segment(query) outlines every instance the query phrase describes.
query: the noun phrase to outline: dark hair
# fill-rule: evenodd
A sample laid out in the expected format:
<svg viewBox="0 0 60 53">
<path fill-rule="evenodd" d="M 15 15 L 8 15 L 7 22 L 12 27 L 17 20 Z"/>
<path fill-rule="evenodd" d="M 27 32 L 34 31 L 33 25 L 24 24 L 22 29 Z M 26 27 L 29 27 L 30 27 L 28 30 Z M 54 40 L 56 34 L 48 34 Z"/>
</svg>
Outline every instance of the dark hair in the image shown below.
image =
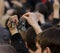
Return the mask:
<svg viewBox="0 0 60 53">
<path fill-rule="evenodd" d="M 37 10 L 44 15 L 47 20 L 47 18 L 48 14 L 47 16 L 48 11 L 47 10 L 47 6 L 43 3 L 37 3 L 36 6 L 36 10 Z"/>
<path fill-rule="evenodd" d="M 28 2 L 25 6 L 26 11 L 27 9 L 31 9 L 31 6 Z"/>
<path fill-rule="evenodd" d="M 37 47 L 36 49 L 35 37 L 36 39 L 36 34 L 33 28 L 31 27 L 27 30 L 26 35 L 26 40 L 28 48 L 29 48 L 34 51 L 36 51 Z"/>
<path fill-rule="evenodd" d="M 36 39 L 37 41 L 40 45 L 43 51 L 46 47 L 49 47 L 52 53 L 60 53 L 60 32 L 58 28 L 52 27 L 54 28 L 51 28 L 45 31 L 38 35 Z"/>
<path fill-rule="evenodd" d="M 53 11 L 53 4 L 51 2 L 47 1 L 46 4 L 48 13 L 47 11 L 47 13 L 48 17 Z"/>
</svg>

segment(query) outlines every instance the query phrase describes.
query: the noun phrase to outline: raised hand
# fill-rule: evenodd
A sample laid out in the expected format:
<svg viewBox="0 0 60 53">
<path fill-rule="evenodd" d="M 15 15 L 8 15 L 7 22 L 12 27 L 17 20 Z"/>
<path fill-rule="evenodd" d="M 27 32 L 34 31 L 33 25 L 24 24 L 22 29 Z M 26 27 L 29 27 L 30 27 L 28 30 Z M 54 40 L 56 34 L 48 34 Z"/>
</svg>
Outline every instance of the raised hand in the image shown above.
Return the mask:
<svg viewBox="0 0 60 53">
<path fill-rule="evenodd" d="M 58 0 L 54 0 L 53 8 L 54 12 L 54 18 L 59 18 L 59 1 Z"/>
<path fill-rule="evenodd" d="M 30 12 L 27 13 L 22 16 L 22 18 L 26 19 L 31 26 L 36 26 L 34 25 L 38 24 L 37 18 L 35 14 Z"/>
<path fill-rule="evenodd" d="M 45 24 L 45 22 L 44 15 L 40 13 L 36 13 L 38 21 L 42 22 L 41 23 L 41 24 Z"/>
<path fill-rule="evenodd" d="M 33 27 L 36 33 L 37 34 L 38 34 L 43 31 L 41 30 L 40 25 L 39 27 L 38 22 L 36 14 L 30 12 L 25 14 L 21 17 L 27 20 L 29 24 Z"/>
<path fill-rule="evenodd" d="M 12 35 L 13 35 L 18 32 L 17 27 L 18 23 L 18 19 L 16 15 L 15 16 L 11 16 L 8 21 L 7 25 Z"/>
</svg>

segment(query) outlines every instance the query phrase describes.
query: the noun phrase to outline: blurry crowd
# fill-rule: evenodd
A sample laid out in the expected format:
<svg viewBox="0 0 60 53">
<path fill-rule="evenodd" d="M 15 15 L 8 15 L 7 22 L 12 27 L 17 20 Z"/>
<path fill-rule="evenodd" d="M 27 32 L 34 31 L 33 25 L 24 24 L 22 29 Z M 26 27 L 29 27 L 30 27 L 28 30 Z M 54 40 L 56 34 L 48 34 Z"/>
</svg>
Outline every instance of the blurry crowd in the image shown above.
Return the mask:
<svg viewBox="0 0 60 53">
<path fill-rule="evenodd" d="M 0 53 L 60 53 L 60 0 L 0 0 Z"/>
</svg>

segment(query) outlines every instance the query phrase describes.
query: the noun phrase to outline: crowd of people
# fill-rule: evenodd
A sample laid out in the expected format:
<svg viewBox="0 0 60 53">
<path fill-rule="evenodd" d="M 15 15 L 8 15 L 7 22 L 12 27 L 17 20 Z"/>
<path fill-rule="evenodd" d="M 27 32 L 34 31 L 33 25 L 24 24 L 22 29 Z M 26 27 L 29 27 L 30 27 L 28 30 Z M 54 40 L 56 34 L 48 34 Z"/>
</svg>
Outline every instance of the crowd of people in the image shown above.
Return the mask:
<svg viewBox="0 0 60 53">
<path fill-rule="evenodd" d="M 0 53 L 60 53 L 60 0 L 0 0 Z"/>
</svg>

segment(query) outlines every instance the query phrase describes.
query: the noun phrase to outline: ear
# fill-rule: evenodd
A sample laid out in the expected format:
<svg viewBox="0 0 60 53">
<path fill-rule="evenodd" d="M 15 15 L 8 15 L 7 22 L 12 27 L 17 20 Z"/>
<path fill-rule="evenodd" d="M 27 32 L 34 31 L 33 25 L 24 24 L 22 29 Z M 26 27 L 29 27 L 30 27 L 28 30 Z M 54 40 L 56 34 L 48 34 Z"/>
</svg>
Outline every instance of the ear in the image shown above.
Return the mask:
<svg viewBox="0 0 60 53">
<path fill-rule="evenodd" d="M 51 53 L 51 51 L 49 47 L 46 47 L 44 51 L 42 52 L 45 53 Z"/>
</svg>

